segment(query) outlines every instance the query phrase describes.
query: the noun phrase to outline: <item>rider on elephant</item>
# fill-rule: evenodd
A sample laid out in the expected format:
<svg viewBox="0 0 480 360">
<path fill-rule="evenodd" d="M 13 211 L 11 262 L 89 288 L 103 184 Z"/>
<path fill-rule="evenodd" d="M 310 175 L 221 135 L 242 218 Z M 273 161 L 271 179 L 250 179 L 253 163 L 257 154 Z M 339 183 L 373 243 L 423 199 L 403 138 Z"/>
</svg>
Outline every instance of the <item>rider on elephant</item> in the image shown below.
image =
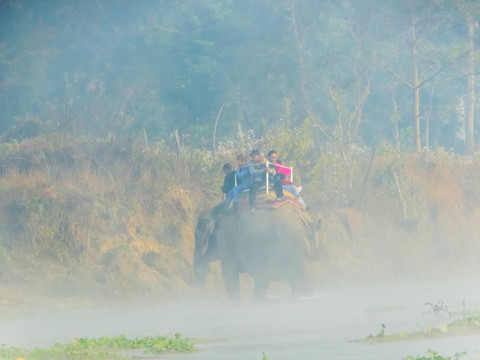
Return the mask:
<svg viewBox="0 0 480 360">
<path fill-rule="evenodd" d="M 235 171 L 235 176 L 237 181 L 237 185 L 230 191 L 225 202 L 225 212 L 227 212 L 232 202 L 233 202 L 233 210 L 235 213 L 238 209 L 238 205 L 240 194 L 243 191 L 248 189 L 250 184 L 250 173 L 248 167 L 246 166 L 247 160 L 247 155 L 243 154 L 240 154 L 236 156 L 238 168 Z"/>
<path fill-rule="evenodd" d="M 222 191 L 225 195 L 227 197 L 230 191 L 234 188 L 235 184 L 235 174 L 233 170 L 232 165 L 226 162 L 223 166 L 223 170 L 225 175 L 224 179 L 224 183 L 222 187 L 221 188 Z"/>
<path fill-rule="evenodd" d="M 299 193 L 299 188 L 291 181 L 286 178 L 291 176 L 291 169 L 283 165 L 283 163 L 278 157 L 276 150 L 270 150 L 268 153 L 268 157 L 270 162 L 275 165 L 276 171 L 282 185 L 283 190 L 287 191 L 299 200 L 299 201 L 305 209 L 307 208 L 305 202 L 301 197 Z"/>
<path fill-rule="evenodd" d="M 275 166 L 273 164 L 269 164 L 267 167 L 264 159 L 263 159 L 259 150 L 252 150 L 250 154 L 251 159 L 249 163 L 247 164 L 250 174 L 249 201 L 250 209 L 254 213 L 256 209 L 255 206 L 256 194 L 257 190 L 262 186 L 266 184 L 266 173 L 269 177 L 269 181 L 273 182 L 277 201 L 282 201 L 286 199 L 283 193 L 282 185 L 279 178 L 276 174 Z"/>
</svg>

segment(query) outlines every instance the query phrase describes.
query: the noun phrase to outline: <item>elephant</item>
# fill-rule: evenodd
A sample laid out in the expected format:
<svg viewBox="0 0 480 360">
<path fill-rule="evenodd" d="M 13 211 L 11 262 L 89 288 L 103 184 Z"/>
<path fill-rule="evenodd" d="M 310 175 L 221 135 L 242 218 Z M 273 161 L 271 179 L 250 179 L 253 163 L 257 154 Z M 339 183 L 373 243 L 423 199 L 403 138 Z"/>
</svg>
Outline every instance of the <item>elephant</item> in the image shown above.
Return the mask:
<svg viewBox="0 0 480 360">
<path fill-rule="evenodd" d="M 240 300 L 240 288 L 239 273 L 248 273 L 254 280 L 254 298 L 259 299 L 265 298 L 270 281 L 282 280 L 287 282 L 293 289 L 306 296 L 311 295 L 312 291 L 310 264 L 318 250 L 316 244 L 316 233 L 321 222 L 320 217 L 314 224 L 307 212 L 289 204 L 283 205 L 275 209 L 259 209 L 253 213 L 249 211 L 242 211 L 232 214 L 223 214 L 223 203 L 202 214 L 199 218 L 195 232 L 195 244 L 193 269 L 198 281 L 203 284 L 207 275 L 210 262 L 220 260 L 223 280 L 229 299 L 235 301 Z"/>
</svg>

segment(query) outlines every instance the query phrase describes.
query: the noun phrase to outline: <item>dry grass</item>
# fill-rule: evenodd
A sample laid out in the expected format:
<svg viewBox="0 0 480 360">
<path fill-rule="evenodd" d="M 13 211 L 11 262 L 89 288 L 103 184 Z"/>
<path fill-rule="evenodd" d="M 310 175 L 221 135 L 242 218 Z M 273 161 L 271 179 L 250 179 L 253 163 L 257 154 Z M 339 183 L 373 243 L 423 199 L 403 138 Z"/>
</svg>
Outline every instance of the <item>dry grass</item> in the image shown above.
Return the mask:
<svg viewBox="0 0 480 360">
<path fill-rule="evenodd" d="M 480 269 L 476 256 L 480 249 L 479 234 L 480 215 L 478 202 L 480 191 L 478 180 L 480 173 L 477 158 L 460 158 L 442 153 L 403 154 L 397 158 L 376 157 L 363 201 L 345 209 L 323 209 L 329 216 L 323 220 L 326 242 L 324 246 L 325 256 L 322 263 L 316 264 L 332 282 L 344 281 L 354 283 L 363 279 L 365 282 L 432 279 L 439 281 L 449 277 L 472 275 Z"/>
<path fill-rule="evenodd" d="M 4 284 L 21 284 L 37 292 L 39 288 L 55 292 L 81 292 L 81 289 L 90 288 L 88 292 L 102 296 L 128 296 L 140 292 L 161 293 L 191 279 L 190 267 L 195 217 L 202 195 L 186 189 L 191 179 L 185 175 L 183 164 L 180 176 L 172 172 L 173 164 L 168 149 L 159 148 L 143 149 L 133 142 L 121 143 L 70 139 L 62 142 L 57 138 L 42 137 L 14 145 L 0 157 L 0 232 L 0 256 L 8 260 L 0 263 L 0 276 Z"/>
<path fill-rule="evenodd" d="M 190 290 L 194 232 L 198 212 L 219 201 L 222 197 L 218 190 L 222 182 L 221 165 L 226 159 L 224 153 L 219 159 L 204 151 L 186 149 L 179 154 L 159 143 L 145 150 L 143 142 L 83 139 L 63 139 L 51 136 L 27 140 L 19 144 L 8 144 L 0 150 L 0 279 L 6 287 L 35 293 L 122 298 L 131 296 L 156 297 Z M 458 271 L 459 265 L 474 264 L 473 254 L 478 253 L 480 226 L 480 157 L 458 158 L 441 153 L 375 157 L 369 174 L 370 154 L 348 159 L 324 153 L 310 168 L 296 168 L 304 189 L 303 196 L 312 209 L 323 214 L 322 256 L 315 268 L 320 283 L 357 283 L 359 279 L 385 281 L 411 277 L 439 277 Z M 208 280 L 208 292 L 220 296 L 224 293 L 217 264 Z"/>
</svg>

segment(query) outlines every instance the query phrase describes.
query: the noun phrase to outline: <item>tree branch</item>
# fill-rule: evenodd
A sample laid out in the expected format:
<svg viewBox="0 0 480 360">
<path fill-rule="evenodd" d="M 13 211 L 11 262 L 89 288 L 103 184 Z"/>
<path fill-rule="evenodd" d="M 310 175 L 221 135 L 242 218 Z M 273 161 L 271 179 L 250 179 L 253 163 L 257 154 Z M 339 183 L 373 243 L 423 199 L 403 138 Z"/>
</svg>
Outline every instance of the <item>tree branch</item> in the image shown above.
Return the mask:
<svg viewBox="0 0 480 360">
<path fill-rule="evenodd" d="M 219 120 L 221 114 L 224 106 L 224 104 L 222 104 L 219 110 L 217 115 L 215 124 L 214 128 L 213 137 L 213 151 L 215 155 L 216 149 L 216 133 L 217 127 Z"/>
</svg>

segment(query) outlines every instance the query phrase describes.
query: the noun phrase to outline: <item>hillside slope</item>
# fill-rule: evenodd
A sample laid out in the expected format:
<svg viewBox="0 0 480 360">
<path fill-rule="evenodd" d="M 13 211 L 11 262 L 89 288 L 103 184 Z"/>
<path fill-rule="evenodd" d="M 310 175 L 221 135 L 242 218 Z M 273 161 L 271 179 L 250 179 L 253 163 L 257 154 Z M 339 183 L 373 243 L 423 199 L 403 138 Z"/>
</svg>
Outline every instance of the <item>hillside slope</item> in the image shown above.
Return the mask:
<svg viewBox="0 0 480 360">
<path fill-rule="evenodd" d="M 175 151 L 161 143 L 147 148 L 141 142 L 85 139 L 66 139 L 59 136 L 42 136 L 17 143 L 2 144 L 0 151 L 0 295 L 4 298 L 40 296 L 87 299 L 154 299 L 199 294 L 193 285 L 192 261 L 197 213 L 221 200 L 221 164 L 227 159 L 194 149 Z M 305 199 L 311 206 L 311 213 L 323 215 L 322 256 L 314 266 L 319 286 L 412 280 L 436 281 L 449 277 L 478 274 L 479 264 L 476 255 L 480 249 L 480 157 L 458 158 L 441 152 L 398 156 L 380 155 L 372 159 L 366 155 L 344 163 L 338 159 L 302 172 Z M 222 297 L 223 291 L 218 269 L 215 265 L 208 287 L 211 294 Z"/>
</svg>

